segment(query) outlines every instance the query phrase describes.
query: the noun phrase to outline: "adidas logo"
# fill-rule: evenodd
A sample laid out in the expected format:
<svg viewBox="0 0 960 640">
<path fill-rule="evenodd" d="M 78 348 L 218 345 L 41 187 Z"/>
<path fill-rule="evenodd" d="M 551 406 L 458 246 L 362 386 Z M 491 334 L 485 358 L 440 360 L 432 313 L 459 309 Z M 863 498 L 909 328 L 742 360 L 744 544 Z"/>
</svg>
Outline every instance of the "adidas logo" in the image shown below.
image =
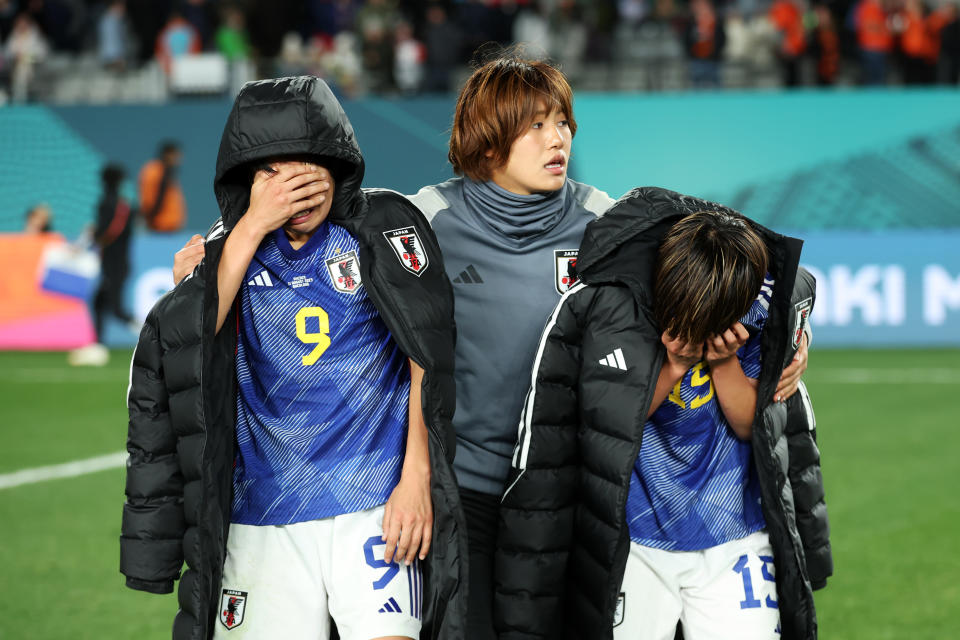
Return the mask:
<svg viewBox="0 0 960 640">
<path fill-rule="evenodd" d="M 267 271 L 263 270 L 252 279 L 247 282 L 247 286 L 259 286 L 270 287 L 274 286 L 274 285 Z"/>
<path fill-rule="evenodd" d="M 606 357 L 599 360 L 600 364 L 622 370 L 627 370 L 624 359 L 622 350 L 618 347 L 611 353 L 606 356 Z"/>
<path fill-rule="evenodd" d="M 483 283 L 484 282 L 477 270 L 473 265 L 470 265 L 453 280 L 454 283 L 463 284 Z"/>
<path fill-rule="evenodd" d="M 390 597 L 388 601 L 379 610 L 380 613 L 392 612 L 398 613 L 402 612 L 399 605 L 393 597 Z"/>
</svg>

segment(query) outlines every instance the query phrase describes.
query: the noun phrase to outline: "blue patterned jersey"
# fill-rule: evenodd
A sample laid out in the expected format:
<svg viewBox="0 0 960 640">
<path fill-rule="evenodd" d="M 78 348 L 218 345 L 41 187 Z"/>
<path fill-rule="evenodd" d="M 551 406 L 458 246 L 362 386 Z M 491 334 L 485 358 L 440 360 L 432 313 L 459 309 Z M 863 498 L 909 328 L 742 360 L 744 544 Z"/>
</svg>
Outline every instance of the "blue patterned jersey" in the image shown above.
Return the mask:
<svg viewBox="0 0 960 640">
<path fill-rule="evenodd" d="M 641 545 L 668 550 L 687 551 L 704 549 L 746 536 L 765 527 L 760 505 L 759 484 L 752 458 L 751 442 L 737 439 L 721 410 L 706 362 L 701 361 L 687 372 L 645 425 L 640 452 L 631 477 L 626 513 L 631 539 Z M 761 333 L 767 318 L 773 282 L 768 274 L 757 298 L 741 322 L 752 336 L 736 355 L 746 376 L 756 379 L 761 371 Z"/>
<path fill-rule="evenodd" d="M 241 307 L 237 359 L 238 393 L 237 410 L 237 455 L 234 476 L 233 522 L 256 525 L 287 524 L 359 511 L 385 503 L 399 479 L 405 444 L 409 390 L 409 367 L 360 282 L 357 242 L 344 228 L 325 222 L 299 250 L 293 250 L 281 229 L 265 238 L 253 257 L 238 295 Z"/>
</svg>

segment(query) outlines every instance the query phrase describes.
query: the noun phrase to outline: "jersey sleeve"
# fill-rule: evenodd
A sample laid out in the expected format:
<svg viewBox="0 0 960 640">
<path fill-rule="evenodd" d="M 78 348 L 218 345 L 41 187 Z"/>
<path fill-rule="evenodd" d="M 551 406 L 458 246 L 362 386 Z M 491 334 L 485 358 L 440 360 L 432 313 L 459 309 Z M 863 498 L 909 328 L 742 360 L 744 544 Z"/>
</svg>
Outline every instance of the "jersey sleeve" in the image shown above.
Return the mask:
<svg viewBox="0 0 960 640">
<path fill-rule="evenodd" d="M 745 375 L 750 378 L 755 379 L 759 377 L 761 370 L 761 339 L 762 329 L 750 337 L 745 345 L 738 350 L 737 355 L 740 361 L 741 367 Z"/>
<path fill-rule="evenodd" d="M 737 354 L 743 371 L 746 376 L 753 379 L 759 378 L 762 366 L 761 353 L 762 332 L 769 314 L 769 308 L 773 294 L 774 280 L 768 272 L 765 277 L 760 291 L 747 313 L 739 322 L 748 330 L 750 336 L 745 345 L 738 350 Z"/>
</svg>

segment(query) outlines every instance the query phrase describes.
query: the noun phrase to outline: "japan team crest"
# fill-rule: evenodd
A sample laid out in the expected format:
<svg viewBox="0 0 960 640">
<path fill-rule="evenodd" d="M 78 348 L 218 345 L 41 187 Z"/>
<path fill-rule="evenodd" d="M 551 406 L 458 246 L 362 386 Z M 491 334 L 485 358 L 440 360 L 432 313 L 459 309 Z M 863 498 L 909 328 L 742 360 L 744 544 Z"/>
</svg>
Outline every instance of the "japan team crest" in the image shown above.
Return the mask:
<svg viewBox="0 0 960 640">
<path fill-rule="evenodd" d="M 793 340 L 793 349 L 799 348 L 804 329 L 809 321 L 809 316 L 812 309 L 812 298 L 808 298 L 795 304 L 795 314 Z"/>
<path fill-rule="evenodd" d="M 383 232 L 384 236 L 389 242 L 404 268 L 418 277 L 425 271 L 429 264 L 429 260 L 424 250 L 420 239 L 414 226 Z"/>
<path fill-rule="evenodd" d="M 555 282 L 557 291 L 562 295 L 572 287 L 578 280 L 575 269 L 578 255 L 578 250 L 554 250 L 555 264 Z"/>
<path fill-rule="evenodd" d="M 356 293 L 361 283 L 361 278 L 359 270 L 359 264 L 356 251 L 349 251 L 335 256 L 326 260 L 325 263 L 333 285 L 336 290 L 340 292 L 352 295 Z"/>
<path fill-rule="evenodd" d="M 623 623 L 624 618 L 625 600 L 625 592 L 620 592 L 617 599 L 613 622 L 613 627 L 616 627 Z"/>
<path fill-rule="evenodd" d="M 220 606 L 220 621 L 226 629 L 231 630 L 240 625 L 243 621 L 247 598 L 247 592 L 225 589 L 223 588 Z"/>
</svg>

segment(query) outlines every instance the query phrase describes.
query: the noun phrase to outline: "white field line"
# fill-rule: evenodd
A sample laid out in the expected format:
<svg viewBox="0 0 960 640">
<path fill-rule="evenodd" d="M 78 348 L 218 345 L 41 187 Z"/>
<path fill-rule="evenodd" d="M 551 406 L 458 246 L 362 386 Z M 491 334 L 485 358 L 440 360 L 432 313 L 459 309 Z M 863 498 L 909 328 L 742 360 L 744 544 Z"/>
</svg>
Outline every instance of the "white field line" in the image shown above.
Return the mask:
<svg viewBox="0 0 960 640">
<path fill-rule="evenodd" d="M 907 369 L 855 368 L 831 369 L 817 369 L 815 364 L 804 378 L 813 383 L 847 384 L 894 384 L 960 385 L 960 369 L 947 368 L 931 369 L 917 368 Z M 61 464 L 27 469 L 0 475 L 0 489 L 59 479 L 79 476 L 124 466 L 128 455 L 126 451 Z M 19 380 L 44 377 L 46 382 L 77 382 L 77 376 L 57 376 L 54 370 L 21 370 L 13 377 Z M 0 374 L 0 381 L 8 377 Z"/>
<path fill-rule="evenodd" d="M 128 455 L 127 451 L 123 451 L 81 460 L 55 465 L 25 469 L 10 473 L 0 475 L 0 489 L 9 488 L 52 480 L 74 477 L 125 466 Z"/>
</svg>

